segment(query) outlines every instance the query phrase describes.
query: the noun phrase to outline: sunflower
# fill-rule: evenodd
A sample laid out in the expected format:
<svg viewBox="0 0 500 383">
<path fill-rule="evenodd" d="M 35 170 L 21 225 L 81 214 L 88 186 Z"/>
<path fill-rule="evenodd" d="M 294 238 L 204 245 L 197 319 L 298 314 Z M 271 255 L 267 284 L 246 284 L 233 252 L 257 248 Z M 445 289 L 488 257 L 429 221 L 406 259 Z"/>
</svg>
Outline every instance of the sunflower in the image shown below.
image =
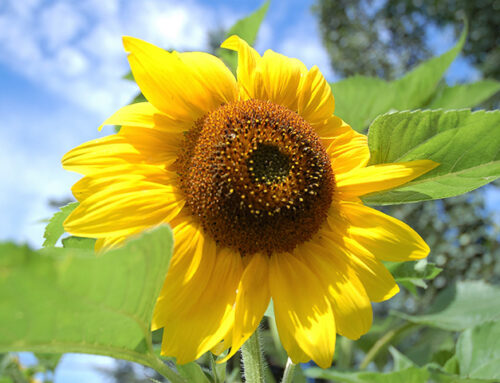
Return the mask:
<svg viewBox="0 0 500 383">
<path fill-rule="evenodd" d="M 372 303 L 387 300 L 398 292 L 398 285 L 380 261 L 407 261 L 426 257 L 430 250 L 420 236 L 404 223 L 364 205 L 359 198 L 363 195 L 396 187 L 416 178 L 438 165 L 427 160 L 368 166 L 369 152 L 366 136 L 358 133 L 334 114 L 334 99 L 330 87 L 316 66 L 308 70 L 302 62 L 268 50 L 262 57 L 242 39 L 233 35 L 221 45 L 238 53 L 237 80 L 220 59 L 202 52 L 171 53 L 136 38 L 124 37 L 123 41 L 134 78 L 148 101 L 122 107 L 102 125 L 121 125 L 119 133 L 88 142 L 68 152 L 63 159 L 63 167 L 85 175 L 71 190 L 80 204 L 65 221 L 64 227 L 70 234 L 97 238 L 96 250 L 101 251 L 121 245 L 125 240 L 147 229 L 165 223 L 172 225 L 175 241 L 174 255 L 153 315 L 152 330 L 163 328 L 162 354 L 175 357 L 180 365 L 196 359 L 209 350 L 219 353 L 227 348 L 232 356 L 257 328 L 272 298 L 277 326 L 282 343 L 294 363 L 312 360 L 324 368 L 331 365 L 337 333 L 355 340 L 368 331 L 372 322 Z"/>
</svg>

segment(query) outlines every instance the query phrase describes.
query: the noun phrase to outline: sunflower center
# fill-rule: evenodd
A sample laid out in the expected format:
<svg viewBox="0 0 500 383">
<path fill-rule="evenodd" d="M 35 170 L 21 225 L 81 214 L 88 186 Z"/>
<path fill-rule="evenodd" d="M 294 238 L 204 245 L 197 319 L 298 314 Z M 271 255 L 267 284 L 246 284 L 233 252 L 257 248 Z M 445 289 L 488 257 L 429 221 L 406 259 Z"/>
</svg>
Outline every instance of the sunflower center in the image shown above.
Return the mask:
<svg viewBox="0 0 500 383">
<path fill-rule="evenodd" d="M 249 171 L 250 175 L 254 182 L 267 182 L 274 183 L 284 181 L 288 175 L 290 170 L 290 157 L 280 151 L 279 147 L 268 144 L 258 144 L 256 150 L 251 153 L 247 162 L 247 167 Z"/>
<path fill-rule="evenodd" d="M 187 134 L 177 163 L 181 186 L 186 196 L 187 205 L 193 215 L 199 219 L 205 232 L 212 236 L 219 246 L 232 248 L 244 255 L 258 252 L 267 253 L 292 251 L 297 245 L 310 239 L 325 221 L 332 199 L 334 180 L 329 158 L 313 128 L 298 114 L 282 106 L 259 100 L 246 100 L 225 105 L 199 119 Z"/>
</svg>

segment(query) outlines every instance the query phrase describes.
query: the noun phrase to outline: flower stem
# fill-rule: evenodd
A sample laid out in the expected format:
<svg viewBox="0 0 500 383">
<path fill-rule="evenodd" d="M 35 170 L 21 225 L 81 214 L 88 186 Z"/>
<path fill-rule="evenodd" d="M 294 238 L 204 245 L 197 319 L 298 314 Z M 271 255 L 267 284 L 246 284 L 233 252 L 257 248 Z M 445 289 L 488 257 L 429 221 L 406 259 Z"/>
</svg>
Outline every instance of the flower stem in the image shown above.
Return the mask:
<svg viewBox="0 0 500 383">
<path fill-rule="evenodd" d="M 175 372 L 167 365 L 164 362 L 157 358 L 152 358 L 149 365 L 160 374 L 166 378 L 167 378 L 169 382 L 174 383 L 186 383 L 184 379 Z"/>
<path fill-rule="evenodd" d="M 259 329 L 257 328 L 253 335 L 244 343 L 241 349 L 242 356 L 244 368 L 245 381 L 248 383 L 265 383 L 264 374 L 264 358 L 261 347 L 260 342 L 260 338 Z"/>
<path fill-rule="evenodd" d="M 419 325 L 412 323 L 406 323 L 398 327 L 389 331 L 385 334 L 373 345 L 364 358 L 360 365 L 359 369 L 362 370 L 366 369 L 369 364 L 373 361 L 380 351 L 393 341 L 393 339 L 400 335 L 402 333 L 413 327 L 417 327 Z"/>
<path fill-rule="evenodd" d="M 296 365 L 292 362 L 290 358 L 288 358 L 287 361 L 285 369 L 281 383 L 291 383 L 293 379 L 294 374 Z"/>
<path fill-rule="evenodd" d="M 209 355 L 210 369 L 211 369 L 214 381 L 214 383 L 220 383 L 217 371 L 217 367 L 214 355 L 210 352 L 207 354 Z"/>
</svg>

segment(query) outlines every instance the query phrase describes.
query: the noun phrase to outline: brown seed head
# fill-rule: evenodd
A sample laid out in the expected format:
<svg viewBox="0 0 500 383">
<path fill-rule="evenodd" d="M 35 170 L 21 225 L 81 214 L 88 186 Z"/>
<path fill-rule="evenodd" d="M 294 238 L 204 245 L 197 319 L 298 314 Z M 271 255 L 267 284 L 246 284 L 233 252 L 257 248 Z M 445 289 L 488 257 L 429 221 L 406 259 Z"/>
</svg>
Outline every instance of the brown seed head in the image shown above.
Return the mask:
<svg viewBox="0 0 500 383">
<path fill-rule="evenodd" d="M 329 158 L 313 128 L 298 114 L 282 106 L 259 100 L 247 100 L 224 105 L 198 120 L 186 136 L 177 164 L 183 190 L 186 195 L 187 204 L 194 216 L 198 217 L 206 233 L 212 236 L 219 246 L 232 248 L 244 255 L 260 252 L 268 254 L 275 252 L 290 251 L 299 244 L 309 240 L 325 220 L 332 199 L 334 180 Z"/>
</svg>

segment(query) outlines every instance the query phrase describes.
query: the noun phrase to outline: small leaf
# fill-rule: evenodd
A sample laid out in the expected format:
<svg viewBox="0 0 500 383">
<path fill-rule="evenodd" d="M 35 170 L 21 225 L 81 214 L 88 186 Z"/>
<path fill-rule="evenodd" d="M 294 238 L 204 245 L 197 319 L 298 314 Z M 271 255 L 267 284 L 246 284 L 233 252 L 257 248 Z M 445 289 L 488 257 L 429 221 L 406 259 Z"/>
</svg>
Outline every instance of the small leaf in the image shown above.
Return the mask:
<svg viewBox="0 0 500 383">
<path fill-rule="evenodd" d="M 38 361 L 39 364 L 52 371 L 54 371 L 57 367 L 62 356 L 62 354 L 44 353 L 35 353 L 35 356 Z"/>
<path fill-rule="evenodd" d="M 62 244 L 64 248 L 76 248 L 89 250 L 93 250 L 95 245 L 96 240 L 92 238 L 79 237 L 73 236 L 72 236 L 62 239 Z"/>
<path fill-rule="evenodd" d="M 44 236 L 45 240 L 43 244 L 44 247 L 53 247 L 64 232 L 63 223 L 64 221 L 74 209 L 78 206 L 79 202 L 74 202 L 60 208 L 60 211 L 56 212 L 49 221 L 45 229 Z"/>
<path fill-rule="evenodd" d="M 458 359 L 455 354 L 454 356 L 453 356 L 449 359 L 446 362 L 443 367 L 443 370 L 451 374 L 458 374 L 459 372 L 459 366 Z"/>
<path fill-rule="evenodd" d="M 489 285 L 481 281 L 469 281 L 467 282 L 459 282 L 456 286 L 452 286 L 440 293 L 425 315 L 411 315 L 400 312 L 393 311 L 392 313 L 411 322 L 439 328 L 450 331 L 461 331 L 485 322 L 500 319 L 500 287 Z"/>
<path fill-rule="evenodd" d="M 429 109 L 436 109 L 440 108 L 447 109 L 451 109 L 472 108 L 487 100 L 494 95 L 500 90 L 500 82 L 493 80 L 484 80 L 474 83 L 457 85 L 450 87 L 446 86 L 435 95 L 433 100 L 425 107 Z"/>
<path fill-rule="evenodd" d="M 122 76 L 122 80 L 123 79 L 135 82 L 134 76 L 133 75 L 131 71 L 129 71 L 129 72 Z"/>
<path fill-rule="evenodd" d="M 462 49 L 466 35 L 465 29 L 457 44 L 447 52 L 439 56 L 424 62 L 401 78 L 395 81 L 390 82 L 377 78 L 362 76 L 351 77 L 332 84 L 332 91 L 335 97 L 335 113 L 350 125 L 357 131 L 364 131 L 374 118 L 389 111 L 408 110 L 420 108 L 426 105 L 432 97 L 443 75 Z"/>
<path fill-rule="evenodd" d="M 237 35 L 244 40 L 252 47 L 254 45 L 260 26 L 269 8 L 270 0 L 268 0 L 258 9 L 248 16 L 236 22 L 229 30 L 226 35 L 227 38 L 233 35 Z M 223 60 L 234 73 L 236 73 L 237 63 L 237 53 L 226 49 L 218 48 L 217 52 L 217 56 Z"/>
<path fill-rule="evenodd" d="M 305 370 L 304 373 L 307 377 L 329 380 L 345 383 L 417 383 L 424 383 L 428 382 L 429 373 L 426 369 L 417 367 L 410 367 L 405 369 L 388 373 L 374 372 L 341 372 L 334 369 L 325 370 L 318 368 L 310 368 Z"/>
<path fill-rule="evenodd" d="M 389 350 L 389 351 L 393 359 L 394 363 L 393 371 L 396 371 L 403 370 L 410 367 L 414 367 L 416 366 L 414 362 L 410 360 L 410 359 L 395 348 L 391 346 L 390 345 Z"/>
<path fill-rule="evenodd" d="M 167 271 L 172 252 L 173 240 L 169 227 L 161 227 L 153 231 L 144 233 L 140 238 L 131 240 L 123 247 L 106 253 L 98 257 L 90 250 L 51 247 L 36 251 L 9 243 L 0 245 L 0 352 L 15 351 L 28 351 L 48 353 L 79 352 L 111 356 L 151 366 L 151 360 L 157 360 L 152 350 L 150 324 L 154 305 Z"/>
<path fill-rule="evenodd" d="M 468 192 L 492 181 L 500 176 L 500 111 L 487 112 L 483 111 L 471 112 L 470 110 L 446 111 L 428 111 L 401 112 L 383 115 L 377 118 L 370 127 L 368 138 L 371 155 L 370 164 L 376 164 L 426 159 L 430 159 L 441 164 L 437 168 L 402 186 L 389 191 L 374 193 L 363 198 L 365 203 L 373 205 L 396 204 L 451 197 Z"/>
<path fill-rule="evenodd" d="M 460 375 L 467 378 L 486 379 L 494 381 L 500 380 L 500 321 L 496 321 L 483 324 L 463 332 L 458 339 L 456 353 L 460 370 Z"/>
<path fill-rule="evenodd" d="M 427 286 L 424 280 L 432 280 L 443 270 L 431 263 L 429 263 L 424 258 L 423 260 L 397 263 L 391 263 L 387 262 L 385 265 L 394 277 L 396 282 L 404 284 L 404 285 L 411 284 L 418 287 L 426 288 Z"/>
<path fill-rule="evenodd" d="M 273 302 L 272 299 L 271 299 L 267 308 L 264 314 L 266 316 L 270 318 L 275 318 Z"/>
<path fill-rule="evenodd" d="M 192 362 L 182 365 L 177 365 L 177 369 L 181 376 L 185 378 L 187 382 L 198 383 L 210 383 L 210 380 L 205 373 L 200 365 L 194 362 Z"/>
</svg>

